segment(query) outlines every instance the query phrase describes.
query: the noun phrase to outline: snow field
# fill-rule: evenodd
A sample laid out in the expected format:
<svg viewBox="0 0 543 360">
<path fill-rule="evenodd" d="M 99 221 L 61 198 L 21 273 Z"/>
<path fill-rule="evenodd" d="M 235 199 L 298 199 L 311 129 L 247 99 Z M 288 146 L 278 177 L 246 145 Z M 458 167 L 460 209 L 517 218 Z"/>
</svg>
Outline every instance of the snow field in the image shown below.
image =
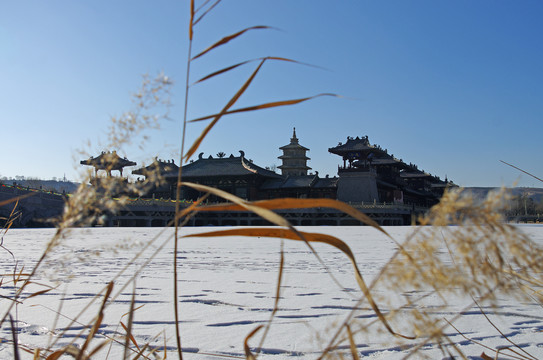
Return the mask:
<svg viewBox="0 0 543 360">
<path fill-rule="evenodd" d="M 125 334 L 119 322 L 128 323 L 128 313 L 134 285 L 136 296 L 133 335 L 140 346 L 147 343 L 162 350 L 167 343 L 168 356 L 174 356 L 175 344 L 172 279 L 173 229 L 145 228 L 95 228 L 72 230 L 53 251 L 34 281 L 57 286 L 52 291 L 26 300 L 11 311 L 17 322 L 19 342 L 31 348 L 44 347 L 56 340 L 55 349 L 66 345 L 81 333 L 86 336 L 85 324 L 91 323 L 102 302 L 101 296 L 84 312 L 85 307 L 113 278 L 115 285 L 98 335 L 91 345 L 91 349 L 106 338 Z M 182 341 L 186 359 L 244 358 L 243 343 L 245 336 L 257 326 L 266 324 L 273 310 L 282 240 L 276 239 L 230 237 L 226 238 L 182 238 L 179 244 L 179 305 Z M 304 243 L 284 240 L 284 270 L 279 308 L 262 348 L 262 358 L 277 359 L 313 359 L 318 357 L 338 327 L 356 305 L 354 327 L 363 327 L 377 318 L 365 302 L 358 306 L 360 291 L 353 276 L 351 263 L 341 251 L 324 244 L 313 245 L 328 269 L 322 266 Z M 518 303 L 513 299 L 504 299 L 498 310 L 484 308 L 494 322 L 508 336 L 536 357 L 543 357 L 543 314 L 537 301 Z M 302 231 L 327 233 L 346 241 L 353 251 L 365 280 L 369 284 L 397 248 L 394 242 L 371 227 L 300 227 Z M 470 299 L 449 299 L 452 305 L 446 309 L 433 307 L 437 301 L 435 294 L 426 297 L 419 305 L 450 320 L 460 311 L 466 310 L 453 324 L 466 336 L 492 347 L 509 345 L 476 308 L 463 309 Z M 4 247 L 13 252 L 19 270 L 29 271 L 54 233 L 54 229 L 11 229 L 4 238 Z M 355 333 L 355 339 L 360 355 L 376 359 L 399 359 L 408 354 L 409 348 L 399 347 L 391 335 L 371 329 L 367 334 Z M 9 297 L 15 290 L 7 281 L 12 278 L 15 261 L 7 251 L 0 249 L 0 265 L 4 280 L 0 294 Z M 467 355 L 477 358 L 485 349 L 465 339 L 450 327 L 446 333 Z M 374 293 L 384 312 L 388 310 L 386 303 L 380 303 L 379 298 L 402 304 L 407 297 L 417 298 L 421 293 L 392 294 L 376 289 Z M 106 346 L 95 358 L 117 359 L 122 356 L 122 346 L 113 343 L 110 349 Z M 520 227 L 537 243 L 543 244 L 543 227 L 536 225 Z M 387 232 L 398 241 L 403 240 L 413 229 L 409 227 L 386 227 Z M 13 347 L 3 340 L 0 344 L 0 359 L 13 359 Z M 426 345 L 422 353 L 432 358 L 441 358 L 441 352 L 433 346 Z M 0 337 L 11 341 L 10 324 L 4 323 Z M 204 232 L 211 228 L 187 228 L 181 230 L 182 234 Z M 411 330 L 399 318 L 393 325 L 407 332 Z M 262 330 L 250 342 L 251 347 L 258 347 Z M 32 285 L 25 294 L 44 289 L 38 285 Z M 134 256 L 162 232 L 138 258 Z M 1 298 L 0 305 L 3 314 L 9 302 Z M 135 271 L 140 271 L 134 283 L 129 282 Z M 327 272 L 332 274 L 342 287 L 338 286 Z M 66 327 L 70 327 L 63 336 L 58 336 Z M 128 271 L 118 275 L 125 266 Z M 70 324 L 82 310 L 83 314 Z M 33 358 L 23 352 L 23 358 Z M 349 351 L 347 341 L 343 349 Z"/>
</svg>

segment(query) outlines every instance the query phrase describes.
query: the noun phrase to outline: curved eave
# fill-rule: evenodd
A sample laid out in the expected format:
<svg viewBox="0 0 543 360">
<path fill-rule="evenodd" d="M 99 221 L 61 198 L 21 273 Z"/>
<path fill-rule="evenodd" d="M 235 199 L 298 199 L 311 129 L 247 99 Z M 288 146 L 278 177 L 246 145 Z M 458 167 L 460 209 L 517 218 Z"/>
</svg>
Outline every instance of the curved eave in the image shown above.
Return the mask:
<svg viewBox="0 0 543 360">
<path fill-rule="evenodd" d="M 183 166 L 183 178 L 208 178 L 225 177 L 252 176 L 256 175 L 271 178 L 280 177 L 282 176 L 270 170 L 265 169 L 248 161 L 241 157 L 231 157 L 227 158 L 217 158 L 205 159 L 201 158 L 193 162 Z M 177 173 L 170 173 L 163 176 L 168 178 L 176 177 Z"/>
<path fill-rule="evenodd" d="M 278 159 L 296 159 L 309 160 L 312 159 L 306 156 L 302 157 L 296 156 L 289 156 L 281 155 L 283 156 L 279 156 Z"/>
<path fill-rule="evenodd" d="M 179 168 L 177 165 L 173 164 L 164 164 L 160 165 L 152 164 L 151 165 L 131 171 L 133 172 L 131 173 L 135 175 L 148 176 L 148 174 L 157 173 L 157 172 L 162 175 L 166 174 L 167 173 L 177 173 Z"/>
<path fill-rule="evenodd" d="M 82 165 L 92 166 L 95 168 L 99 170 L 120 170 L 124 168 L 124 167 L 128 167 L 138 165 L 134 162 L 130 161 L 124 161 L 121 163 L 107 163 L 99 161 L 93 161 L 94 159 L 92 160 L 84 160 L 80 161 L 81 166 Z"/>
<path fill-rule="evenodd" d="M 301 149 L 306 151 L 310 151 L 311 150 L 301 145 L 297 144 L 289 144 L 284 146 L 283 146 L 279 148 L 280 150 L 291 149 Z"/>
<path fill-rule="evenodd" d="M 370 147 L 364 146 L 366 147 L 361 147 L 341 148 L 337 147 L 328 149 L 328 152 L 341 156 L 343 156 L 349 153 L 357 152 L 362 153 L 370 152 L 381 153 L 386 154 L 386 153 L 378 148 L 374 147 Z"/>
<path fill-rule="evenodd" d="M 294 169 L 299 170 L 297 169 L 309 170 L 313 168 L 306 166 L 295 166 L 281 165 L 276 168 L 283 170 Z"/>
</svg>

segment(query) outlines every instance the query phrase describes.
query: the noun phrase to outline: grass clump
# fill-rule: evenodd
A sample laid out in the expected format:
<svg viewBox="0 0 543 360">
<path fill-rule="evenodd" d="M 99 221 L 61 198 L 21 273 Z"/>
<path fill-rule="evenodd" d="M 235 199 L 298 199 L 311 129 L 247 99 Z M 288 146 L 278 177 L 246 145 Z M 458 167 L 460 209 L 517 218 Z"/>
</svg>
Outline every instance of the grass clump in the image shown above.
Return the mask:
<svg viewBox="0 0 543 360">
<path fill-rule="evenodd" d="M 398 295 L 406 295 L 406 302 L 390 304 L 393 311 L 391 317 L 400 318 L 422 341 L 411 352 L 416 353 L 421 347 L 429 343 L 445 346 L 443 355 L 466 356 L 447 338 L 450 325 L 462 317 L 463 311 L 476 308 L 484 314 L 482 307 L 488 307 L 496 312 L 504 298 L 520 301 L 534 301 L 541 303 L 540 289 L 542 284 L 543 260 L 541 248 L 515 226 L 506 223 L 502 217 L 509 195 L 503 189 L 488 195 L 483 201 L 474 199 L 458 190 L 448 191 L 421 221 L 422 226 L 417 228 L 399 247 L 396 253 L 386 265 L 374 286 L 381 286 Z M 449 318 L 436 316 L 436 310 L 451 311 L 451 305 L 463 298 L 464 309 L 456 309 L 457 313 Z M 425 307 L 425 297 L 432 294 L 432 307 Z M 410 294 L 425 294 L 417 298 Z"/>
</svg>

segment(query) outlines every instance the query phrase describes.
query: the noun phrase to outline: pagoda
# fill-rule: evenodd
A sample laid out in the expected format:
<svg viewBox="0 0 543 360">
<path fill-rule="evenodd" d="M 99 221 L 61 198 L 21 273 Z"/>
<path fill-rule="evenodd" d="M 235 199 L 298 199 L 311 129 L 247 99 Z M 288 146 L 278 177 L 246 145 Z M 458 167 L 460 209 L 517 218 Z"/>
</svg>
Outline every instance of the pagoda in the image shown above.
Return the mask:
<svg viewBox="0 0 543 360">
<path fill-rule="evenodd" d="M 278 157 L 278 158 L 282 160 L 282 165 L 277 167 L 281 170 L 281 174 L 285 176 L 294 175 L 294 176 L 307 175 L 307 173 L 311 168 L 307 166 L 307 161 L 311 159 L 305 155 L 309 149 L 299 144 L 298 138 L 296 136 L 296 132 L 294 127 L 292 137 L 289 144 L 279 148 L 283 151 L 283 155 Z"/>
<path fill-rule="evenodd" d="M 104 170 L 108 177 L 112 177 L 112 171 L 119 171 L 122 178 L 123 167 L 136 166 L 136 163 L 127 159 L 126 157 L 122 158 L 118 155 L 116 151 L 110 152 L 103 152 L 97 157 L 90 157 L 89 159 L 80 161 L 81 165 L 93 166 L 95 170 L 95 176 L 96 178 L 99 170 Z"/>
</svg>

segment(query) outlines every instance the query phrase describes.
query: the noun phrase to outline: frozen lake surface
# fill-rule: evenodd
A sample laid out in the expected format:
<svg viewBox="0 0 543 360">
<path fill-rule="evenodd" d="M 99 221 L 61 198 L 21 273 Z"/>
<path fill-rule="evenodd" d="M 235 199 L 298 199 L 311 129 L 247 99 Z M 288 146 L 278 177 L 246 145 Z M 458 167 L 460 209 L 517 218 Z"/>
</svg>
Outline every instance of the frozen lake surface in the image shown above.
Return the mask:
<svg viewBox="0 0 543 360">
<path fill-rule="evenodd" d="M 86 336 L 85 326 L 98 312 L 103 298 L 94 299 L 112 279 L 114 284 L 111 300 L 106 309 L 104 320 L 91 349 L 103 340 L 125 333 L 120 324 L 127 324 L 132 294 L 135 290 L 135 315 L 133 321 L 133 336 L 140 346 L 148 343 L 160 350 L 158 358 L 162 358 L 165 343 L 169 358 L 176 358 L 175 323 L 173 308 L 173 228 L 94 228 L 72 230 L 53 251 L 34 281 L 55 286 L 55 290 L 28 299 L 10 311 L 17 322 L 19 343 L 30 349 L 55 343 L 54 348 L 65 346 L 81 333 Z M 180 240 L 178 294 L 182 342 L 185 359 L 244 358 L 243 340 L 257 326 L 266 324 L 274 307 L 280 257 L 281 239 L 225 237 L 221 238 L 184 238 Z M 318 261 L 304 243 L 284 240 L 284 270 L 279 307 L 259 356 L 264 359 L 317 359 L 338 327 L 356 307 L 352 317 L 363 326 L 377 319 L 367 303 L 357 304 L 361 294 L 356 283 L 349 260 L 342 252 L 325 244 L 314 245 L 328 270 Z M 505 298 L 499 309 L 485 309 L 490 318 L 509 338 L 537 358 L 543 358 L 543 310 L 538 302 L 522 302 Z M 371 227 L 299 227 L 302 231 L 326 233 L 339 237 L 351 247 L 366 283 L 370 283 L 398 247 L 393 241 Z M 0 264 L 3 277 L 0 295 L 10 297 L 16 289 L 11 281 L 16 260 L 18 272 L 29 273 L 54 233 L 55 229 L 12 229 L 4 237 L 3 246 L 10 251 L 0 249 Z M 464 309 L 469 299 L 452 300 L 451 308 L 438 310 L 443 318 L 452 319 L 463 309 L 464 314 L 453 323 L 465 336 L 492 348 L 511 345 L 489 323 L 476 307 Z M 376 335 L 354 334 L 359 355 L 375 359 L 402 359 L 412 348 L 399 347 L 390 335 L 384 332 Z M 491 352 L 468 340 L 451 327 L 446 331 L 453 343 L 472 359 L 477 359 L 483 351 L 493 356 Z M 118 359 L 122 357 L 122 347 L 114 343 L 105 347 L 93 358 L 100 359 Z M 543 245 L 543 226 L 528 225 L 519 227 L 538 244 Z M 414 229 L 410 227 L 386 227 L 393 239 L 403 241 Z M 13 348 L 10 342 L 1 341 L 0 346 L 0 359 L 13 359 Z M 426 344 L 422 353 L 432 358 L 443 358 L 441 350 Z M 4 323 L 1 338 L 12 341 L 10 324 Z M 182 234 L 202 232 L 217 229 L 205 228 L 181 229 Z M 258 347 L 262 330 L 250 342 L 251 347 Z M 3 315 L 10 301 L 2 298 L 0 302 Z M 43 289 L 39 284 L 30 286 L 26 294 Z M 401 297 L 406 294 L 380 294 L 375 296 Z M 427 304 L 431 306 L 432 294 L 428 294 Z M 348 342 L 344 342 L 342 349 L 349 351 Z M 33 358 L 30 354 L 22 352 L 23 358 Z M 421 339 L 412 341 L 411 346 L 419 344 Z M 135 282 L 129 282 L 135 272 Z"/>
</svg>

